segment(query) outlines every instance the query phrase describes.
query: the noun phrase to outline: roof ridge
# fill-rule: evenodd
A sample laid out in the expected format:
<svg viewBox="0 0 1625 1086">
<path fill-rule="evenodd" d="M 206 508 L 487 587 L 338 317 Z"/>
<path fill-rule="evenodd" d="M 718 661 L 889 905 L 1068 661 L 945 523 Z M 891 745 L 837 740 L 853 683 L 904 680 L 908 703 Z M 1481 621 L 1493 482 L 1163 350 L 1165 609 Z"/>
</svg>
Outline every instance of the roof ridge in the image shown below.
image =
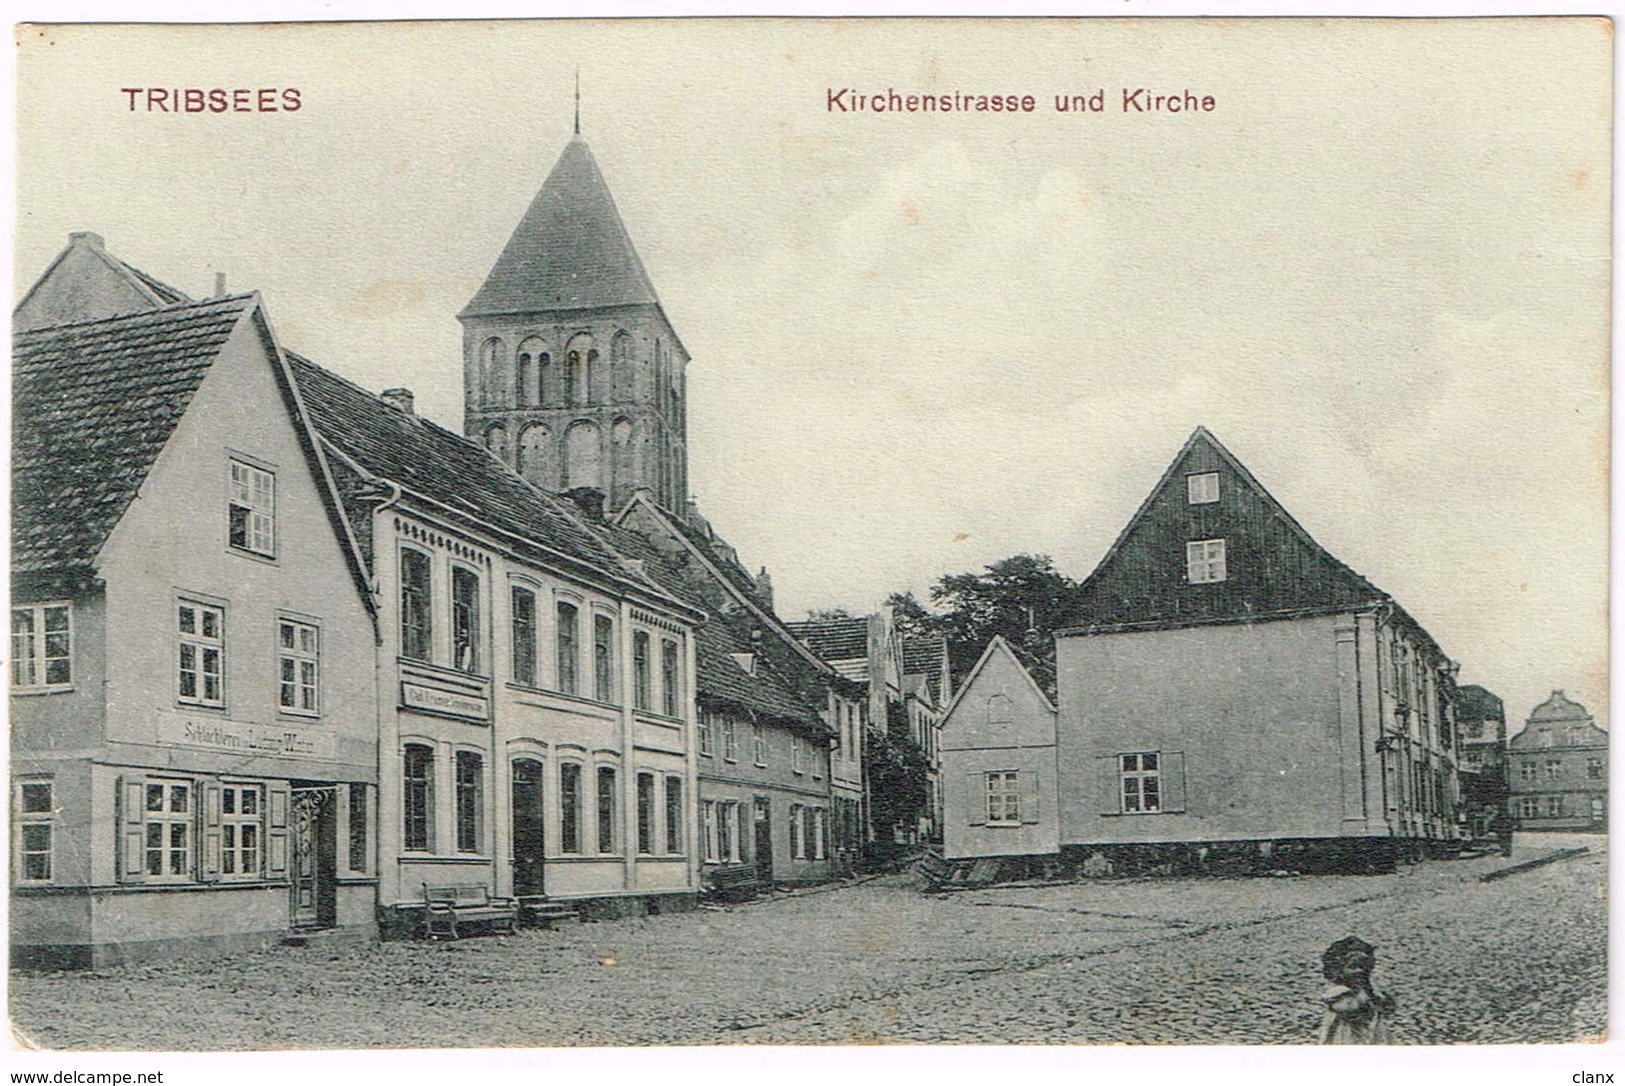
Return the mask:
<svg viewBox="0 0 1625 1086">
<path fill-rule="evenodd" d="M 17 330 L 13 334 L 15 339 L 19 339 L 57 333 L 63 330 L 122 322 L 136 323 L 141 321 L 176 315 L 180 310 L 203 309 L 234 303 L 241 304 L 252 300 L 258 295 L 256 290 L 241 293 L 200 300 L 169 303 L 149 309 L 100 318 L 61 322 L 30 329 Z"/>
</svg>

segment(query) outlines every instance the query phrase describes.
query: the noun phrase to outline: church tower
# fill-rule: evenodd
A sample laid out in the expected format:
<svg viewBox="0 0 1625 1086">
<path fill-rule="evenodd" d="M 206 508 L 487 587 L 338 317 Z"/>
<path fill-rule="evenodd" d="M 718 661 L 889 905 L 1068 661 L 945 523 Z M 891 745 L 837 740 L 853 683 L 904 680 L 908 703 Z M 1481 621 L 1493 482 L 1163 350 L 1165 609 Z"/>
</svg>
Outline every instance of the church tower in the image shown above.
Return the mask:
<svg viewBox="0 0 1625 1086">
<path fill-rule="evenodd" d="M 669 323 L 579 125 L 477 294 L 459 315 L 464 331 L 465 431 L 532 482 L 553 492 L 589 487 L 602 491 L 611 510 L 621 507 L 639 487 L 649 489 L 662 507 L 681 513 L 687 498 L 685 376 L 688 354 Z"/>
</svg>

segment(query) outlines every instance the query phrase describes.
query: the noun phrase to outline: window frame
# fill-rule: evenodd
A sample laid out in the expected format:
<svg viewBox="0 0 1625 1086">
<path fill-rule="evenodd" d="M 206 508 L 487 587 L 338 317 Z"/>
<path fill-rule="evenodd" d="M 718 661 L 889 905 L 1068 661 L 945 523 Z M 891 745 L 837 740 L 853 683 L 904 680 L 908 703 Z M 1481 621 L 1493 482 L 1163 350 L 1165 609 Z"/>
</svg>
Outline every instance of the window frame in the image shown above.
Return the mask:
<svg viewBox="0 0 1625 1086">
<path fill-rule="evenodd" d="M 14 604 L 11 608 L 12 615 L 10 685 L 14 693 L 46 693 L 66 691 L 73 689 L 73 649 L 75 634 L 72 600 L 53 600 L 24 604 Z M 18 682 L 18 667 L 24 662 L 25 654 L 19 651 L 19 637 L 26 638 L 28 646 L 26 660 L 32 667 L 38 681 Z M 47 612 L 63 611 L 67 629 L 54 631 L 49 628 Z M 59 681 L 50 681 L 51 663 L 59 660 L 65 662 L 66 676 Z M 51 655 L 50 650 L 52 636 L 67 638 L 65 650 L 61 655 Z M 15 627 L 18 616 L 28 614 L 31 628 L 19 634 Z"/>
<path fill-rule="evenodd" d="M 760 720 L 752 720 L 753 763 L 756 767 L 765 768 L 768 763 L 768 743 L 765 726 Z"/>
<path fill-rule="evenodd" d="M 511 643 L 510 664 L 512 680 L 515 684 L 532 688 L 539 687 L 539 659 L 538 655 L 539 635 L 536 591 L 527 585 L 511 584 L 509 597 L 510 609 Z M 524 611 L 520 601 L 528 598 L 528 622 L 522 619 Z"/>
<path fill-rule="evenodd" d="M 176 599 L 174 610 L 177 653 L 176 660 L 176 699 L 178 703 L 198 707 L 224 709 L 227 703 L 226 674 L 226 610 L 223 603 L 209 602 L 190 596 L 181 596 Z M 212 699 L 207 694 L 210 672 L 207 667 L 208 653 L 215 652 L 216 669 L 212 674 L 219 689 Z M 193 632 L 189 633 L 183 628 L 183 612 L 189 609 L 195 612 Z M 211 637 L 206 634 L 206 617 L 211 614 L 215 617 L 217 634 Z M 184 692 L 188 673 L 193 676 L 194 693 L 189 695 Z M 193 650 L 193 666 L 189 669 L 185 663 L 188 647 Z"/>
<path fill-rule="evenodd" d="M 723 714 L 721 718 L 722 728 L 723 751 L 722 756 L 724 761 L 732 763 L 738 762 L 737 719 L 731 714 Z"/>
<path fill-rule="evenodd" d="M 615 669 L 615 621 L 613 616 L 594 610 L 593 615 L 593 698 L 603 704 L 617 704 L 617 687 Z"/>
<path fill-rule="evenodd" d="M 238 454 L 228 456 L 227 498 L 228 518 L 227 543 L 233 552 L 273 561 L 277 558 L 276 489 L 276 474 L 273 470 L 252 462 Z M 258 485 L 261 477 L 268 481 L 263 496 Z M 239 542 L 239 510 L 243 513 L 241 542 Z M 268 497 L 269 511 L 261 508 L 261 500 Z M 243 472 L 244 481 L 239 483 L 238 470 Z M 264 546 L 260 546 L 263 527 Z"/>
<path fill-rule="evenodd" d="M 710 709 L 700 709 L 697 729 L 698 735 L 698 753 L 704 757 L 714 757 L 715 738 L 714 733 L 715 715 Z"/>
<path fill-rule="evenodd" d="M 595 767 L 594 780 L 596 809 L 596 851 L 598 855 L 617 855 L 619 841 L 618 824 L 619 792 L 616 767 L 600 764 Z"/>
<path fill-rule="evenodd" d="M 580 606 L 576 603 L 563 599 L 556 601 L 555 612 L 556 689 L 560 693 L 579 697 L 580 677 Z"/>
<path fill-rule="evenodd" d="M 673 774 L 666 774 L 664 782 L 665 828 L 665 850 L 667 855 L 682 855 L 685 851 L 685 809 L 683 803 L 683 777 Z"/>
<path fill-rule="evenodd" d="M 219 818 L 221 837 L 219 876 L 222 881 L 258 881 L 263 879 L 266 854 L 266 793 L 263 783 L 222 779 L 219 786 L 221 807 Z M 255 845 L 245 845 L 243 841 L 249 830 L 253 831 Z M 246 801 L 251 798 L 254 811 L 245 811 Z M 249 853 L 254 857 L 251 865 L 244 863 Z"/>
<path fill-rule="evenodd" d="M 638 771 L 636 778 L 637 812 L 637 837 L 636 846 L 638 855 L 654 855 L 656 832 L 655 821 L 656 817 L 655 774 L 651 771 Z"/>
<path fill-rule="evenodd" d="M 483 662 L 482 610 L 481 603 L 483 580 L 479 571 L 463 563 L 453 562 L 450 567 L 448 596 L 450 645 L 450 663 L 453 669 L 467 674 L 480 675 Z"/>
<path fill-rule="evenodd" d="M 680 688 L 680 666 L 678 660 L 678 642 L 670 638 L 661 638 L 662 706 L 663 715 L 676 718 L 681 715 Z"/>
<path fill-rule="evenodd" d="M 1192 505 L 1217 503 L 1220 499 L 1219 476 L 1218 471 L 1191 472 L 1185 476 L 1187 485 L 1187 504 Z"/>
<path fill-rule="evenodd" d="M 283 614 L 277 616 L 276 656 L 277 660 L 277 704 L 279 713 L 313 718 L 322 716 L 321 671 L 320 663 L 321 641 L 321 624 L 307 618 Z M 296 697 L 308 688 L 311 702 L 309 706 L 283 704 L 284 690 L 290 683 L 283 673 L 288 664 L 292 664 L 296 677 L 291 686 Z M 290 646 L 283 643 L 284 630 L 292 630 L 294 643 Z M 301 633 L 310 633 L 311 648 L 303 647 Z M 304 667 L 309 664 L 309 683 L 304 682 Z"/>
<path fill-rule="evenodd" d="M 474 750 L 460 749 L 454 752 L 453 763 L 454 839 L 456 852 L 461 855 L 484 855 L 484 777 L 485 767 L 482 753 Z"/>
<path fill-rule="evenodd" d="M 1163 812 L 1163 797 L 1161 751 L 1141 751 L 1117 754 L 1119 774 L 1119 796 L 1122 814 L 1159 814 Z M 1130 787 L 1132 783 L 1135 806 L 1130 807 Z M 1147 785 L 1154 785 L 1153 793 L 1148 802 Z M 1155 760 L 1150 768 L 1146 768 L 1146 758 Z M 1134 766 L 1130 768 L 1129 759 L 1134 759 Z"/>
<path fill-rule="evenodd" d="M 16 779 L 15 796 L 15 878 L 19 885 L 47 885 L 55 880 L 54 847 L 56 843 L 56 802 L 54 778 L 47 776 L 24 776 Z M 44 848 L 30 847 L 29 830 L 44 830 Z M 36 807 L 29 800 L 28 789 L 45 789 L 43 807 Z M 30 874 L 30 857 L 44 856 L 43 873 Z"/>
<path fill-rule="evenodd" d="M 584 763 L 576 760 L 564 760 L 559 763 L 560 854 L 575 855 L 584 855 L 584 836 L 582 832 Z"/>
<path fill-rule="evenodd" d="M 639 629 L 633 632 L 634 696 L 634 708 L 643 711 L 651 711 L 653 706 L 651 640 L 648 631 Z"/>
<path fill-rule="evenodd" d="M 179 883 L 196 881 L 198 858 L 197 824 L 200 789 L 196 781 L 187 778 L 148 776 L 142 784 L 142 877 L 145 882 Z M 177 789 L 185 791 L 187 798 L 184 810 L 174 810 L 174 796 Z M 153 789 L 159 792 L 159 807 L 152 807 Z M 153 828 L 160 828 L 156 845 L 153 839 Z M 160 870 L 154 873 L 152 866 L 155 855 Z M 175 870 L 177 852 L 180 856 L 179 871 Z M 178 829 L 183 844 L 175 844 Z"/>
<path fill-rule="evenodd" d="M 434 853 L 435 849 L 436 756 L 437 752 L 433 745 L 419 741 L 407 741 L 402 746 L 402 852 Z M 415 752 L 420 752 L 421 773 L 414 775 L 412 761 Z M 414 829 L 420 830 L 421 836 L 414 836 Z"/>
<path fill-rule="evenodd" d="M 1021 826 L 1021 795 L 1022 783 L 1019 769 L 1000 769 L 983 772 L 984 788 L 983 802 L 986 825 L 996 827 Z"/>
<path fill-rule="evenodd" d="M 1226 536 L 1186 542 L 1186 571 L 1187 583 L 1192 585 L 1222 583 L 1228 579 Z"/>
<path fill-rule="evenodd" d="M 399 653 L 402 658 L 428 663 L 434 663 L 434 561 L 432 555 L 418 547 L 400 546 L 398 562 L 399 592 L 399 611 L 398 618 Z M 409 569 L 421 568 L 423 576 L 421 586 L 414 576 L 408 577 Z"/>
</svg>

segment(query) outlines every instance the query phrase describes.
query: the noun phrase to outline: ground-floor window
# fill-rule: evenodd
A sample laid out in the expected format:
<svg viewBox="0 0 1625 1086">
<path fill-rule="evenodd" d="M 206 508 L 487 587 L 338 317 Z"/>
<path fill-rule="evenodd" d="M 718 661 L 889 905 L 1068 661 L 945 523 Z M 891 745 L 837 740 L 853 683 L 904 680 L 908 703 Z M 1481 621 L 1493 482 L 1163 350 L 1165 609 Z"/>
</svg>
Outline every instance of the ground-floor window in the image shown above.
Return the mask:
<svg viewBox="0 0 1625 1086">
<path fill-rule="evenodd" d="M 404 837 L 403 846 L 406 851 L 429 851 L 433 849 L 434 769 L 434 748 L 420 744 L 407 744 L 404 750 L 403 803 Z"/>
<path fill-rule="evenodd" d="M 665 811 L 666 853 L 675 855 L 683 853 L 683 785 L 682 778 L 669 774 L 665 780 Z"/>
<path fill-rule="evenodd" d="M 614 768 L 605 766 L 598 769 L 597 775 L 598 831 L 598 852 L 603 853 L 612 853 L 616 851 L 615 831 L 617 798 L 616 793 L 616 772 Z"/>
<path fill-rule="evenodd" d="M 1546 797 L 1546 815 L 1549 817 L 1561 817 L 1564 813 L 1564 797 L 1561 795 L 1552 795 Z"/>
<path fill-rule="evenodd" d="M 708 862 L 716 862 L 718 858 L 718 851 L 717 828 L 715 805 L 713 801 L 707 800 L 702 803 L 701 810 L 701 825 L 700 830 L 704 843 L 704 859 Z"/>
<path fill-rule="evenodd" d="M 806 809 L 798 804 L 791 804 L 789 812 L 791 847 L 791 856 L 795 859 L 804 859 L 806 855 L 803 816 Z"/>
<path fill-rule="evenodd" d="M 191 874 L 193 818 L 191 782 L 149 782 L 145 785 L 143 815 L 145 846 L 144 872 L 149 877 L 185 878 Z"/>
<path fill-rule="evenodd" d="M 18 829 L 18 879 L 24 882 L 46 882 L 51 880 L 53 871 L 54 806 L 53 785 L 50 780 L 21 780 L 18 786 L 17 817 Z"/>
<path fill-rule="evenodd" d="M 1519 798 L 1519 813 L 1520 817 L 1531 819 L 1539 817 L 1539 797 L 1528 796 Z"/>
<path fill-rule="evenodd" d="M 654 850 L 655 788 L 655 778 L 652 773 L 642 772 L 637 775 L 637 849 L 640 854 L 652 854 Z"/>
<path fill-rule="evenodd" d="M 221 875 L 254 878 L 260 875 L 263 799 L 259 785 L 225 784 L 220 791 L 221 853 Z"/>
<path fill-rule="evenodd" d="M 724 862 L 740 862 L 739 824 L 739 804 L 734 801 L 719 803 L 719 857 Z"/>
<path fill-rule="evenodd" d="M 1017 771 L 996 771 L 984 773 L 986 820 L 989 825 L 1019 825 L 1021 821 L 1019 777 Z"/>
<path fill-rule="evenodd" d="M 479 754 L 460 750 L 456 755 L 456 814 L 457 848 L 459 852 L 476 853 L 480 851 L 481 843 L 483 760 Z"/>
<path fill-rule="evenodd" d="M 813 810 L 812 834 L 813 844 L 813 859 L 818 860 L 826 859 L 826 810 L 820 807 Z"/>
</svg>

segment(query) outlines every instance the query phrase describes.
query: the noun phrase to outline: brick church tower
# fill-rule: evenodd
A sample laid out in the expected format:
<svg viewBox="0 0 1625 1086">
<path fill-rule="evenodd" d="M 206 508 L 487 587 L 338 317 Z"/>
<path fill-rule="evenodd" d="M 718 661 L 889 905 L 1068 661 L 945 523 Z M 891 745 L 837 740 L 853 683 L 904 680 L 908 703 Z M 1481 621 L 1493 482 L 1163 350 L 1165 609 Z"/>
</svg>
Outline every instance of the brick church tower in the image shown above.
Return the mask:
<svg viewBox="0 0 1625 1086">
<path fill-rule="evenodd" d="M 680 513 L 687 498 L 685 369 L 689 356 L 667 319 L 579 125 L 477 294 L 458 316 L 464 328 L 465 435 L 485 445 L 532 482 L 553 492 L 592 487 L 602 492 L 610 509 L 619 508 L 639 488 L 648 488 L 662 507 Z"/>
</svg>

